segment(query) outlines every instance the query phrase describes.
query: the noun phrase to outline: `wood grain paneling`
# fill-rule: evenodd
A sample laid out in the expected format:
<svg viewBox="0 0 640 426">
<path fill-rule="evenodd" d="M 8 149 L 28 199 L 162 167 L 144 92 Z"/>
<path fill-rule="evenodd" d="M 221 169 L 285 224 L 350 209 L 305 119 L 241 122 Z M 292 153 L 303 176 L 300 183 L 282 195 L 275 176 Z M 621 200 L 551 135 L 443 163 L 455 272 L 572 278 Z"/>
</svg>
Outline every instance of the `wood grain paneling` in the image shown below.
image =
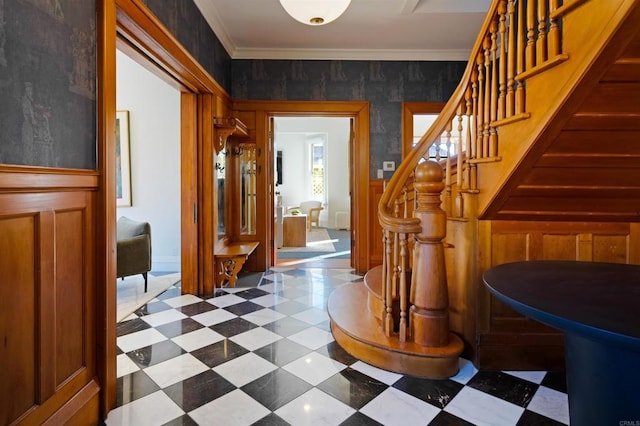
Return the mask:
<svg viewBox="0 0 640 426">
<path fill-rule="evenodd" d="M 36 329 L 37 309 L 35 265 L 36 265 L 35 216 L 30 215 L 0 217 L 0 270 L 2 274 L 0 281 L 0 362 L 2 377 L 0 383 L 0 424 L 10 424 L 36 403 Z"/>
<path fill-rule="evenodd" d="M 381 197 L 384 190 L 384 180 L 371 180 L 369 188 L 369 196 L 370 204 L 369 208 L 371 212 L 371 220 L 369 229 L 370 235 L 370 258 L 371 268 L 382 264 L 383 260 L 383 231 L 377 216 L 378 206 Z"/>
<path fill-rule="evenodd" d="M 563 47 L 569 55 L 568 62 L 527 79 L 526 110 L 532 113 L 530 118 L 500 128 L 500 163 L 479 165 L 478 185 L 482 219 L 506 220 L 601 221 L 634 222 L 640 221 L 640 98 L 640 11 L 635 1 L 599 2 L 584 2 L 563 20 Z"/>
<path fill-rule="evenodd" d="M 82 210 L 60 211 L 55 216 L 55 242 L 56 246 L 55 255 L 56 270 L 55 279 L 55 308 L 56 380 L 56 386 L 60 386 L 84 365 L 85 326 L 83 322 L 85 309 L 84 290 L 85 283 L 83 271 L 87 262 L 84 257 L 85 249 L 84 216 Z"/>
<path fill-rule="evenodd" d="M 95 375 L 96 338 L 94 281 L 95 270 L 94 205 L 96 198 L 91 191 L 72 186 L 66 191 L 53 191 L 46 187 L 37 192 L 30 188 L 24 192 L 0 192 L 0 263 L 3 279 L 0 285 L 1 314 L 0 339 L 3 349 L 0 353 L 3 375 L 0 386 L 3 395 L 11 395 L 11 398 L 0 398 L 0 423 L 23 422 L 27 424 L 40 424 L 53 415 L 82 389 L 92 381 Z M 96 392 L 84 402 L 95 405 Z M 79 181 L 85 181 L 87 176 L 80 176 Z M 82 404 L 76 408 L 84 412 Z"/>
<path fill-rule="evenodd" d="M 479 235 L 489 240 L 488 244 L 480 244 L 480 257 L 490 261 L 481 267 L 481 272 L 492 266 L 510 262 L 528 260 L 572 260 L 629 263 L 633 258 L 633 253 L 638 250 L 638 227 L 627 223 L 505 221 L 483 221 L 485 232 Z M 563 367 L 563 341 L 561 333 L 538 322 L 525 318 L 495 298 L 483 286 L 478 295 L 479 311 L 476 361 L 480 368 L 521 369 L 550 369 Z"/>
</svg>

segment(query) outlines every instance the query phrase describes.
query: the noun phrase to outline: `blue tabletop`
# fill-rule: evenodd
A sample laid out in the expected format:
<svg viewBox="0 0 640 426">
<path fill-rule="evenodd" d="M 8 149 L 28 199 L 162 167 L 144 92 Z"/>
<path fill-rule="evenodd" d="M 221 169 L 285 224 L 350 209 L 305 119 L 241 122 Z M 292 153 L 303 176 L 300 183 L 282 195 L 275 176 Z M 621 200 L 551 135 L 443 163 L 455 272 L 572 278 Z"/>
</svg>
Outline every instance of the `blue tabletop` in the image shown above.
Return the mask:
<svg viewBox="0 0 640 426">
<path fill-rule="evenodd" d="M 640 351 L 640 265 L 568 261 L 530 261 L 504 264 L 488 269 L 483 276 L 484 283 L 495 296 L 514 309 L 524 315 L 558 329 L 617 344 Z"/>
</svg>

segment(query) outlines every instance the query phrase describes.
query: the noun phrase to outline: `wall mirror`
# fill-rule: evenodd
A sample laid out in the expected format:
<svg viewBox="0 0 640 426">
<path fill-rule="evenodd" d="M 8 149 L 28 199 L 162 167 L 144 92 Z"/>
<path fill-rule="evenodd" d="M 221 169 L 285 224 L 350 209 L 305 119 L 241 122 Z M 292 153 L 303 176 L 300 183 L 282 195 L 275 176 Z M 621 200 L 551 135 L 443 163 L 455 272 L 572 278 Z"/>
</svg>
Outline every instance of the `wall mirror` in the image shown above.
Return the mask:
<svg viewBox="0 0 640 426">
<path fill-rule="evenodd" d="M 245 145 L 238 148 L 238 155 L 240 162 L 240 189 L 241 193 L 240 202 L 240 233 L 244 235 L 256 235 L 257 198 L 256 189 L 256 175 L 257 171 L 256 164 L 256 147 L 252 145 Z"/>
</svg>

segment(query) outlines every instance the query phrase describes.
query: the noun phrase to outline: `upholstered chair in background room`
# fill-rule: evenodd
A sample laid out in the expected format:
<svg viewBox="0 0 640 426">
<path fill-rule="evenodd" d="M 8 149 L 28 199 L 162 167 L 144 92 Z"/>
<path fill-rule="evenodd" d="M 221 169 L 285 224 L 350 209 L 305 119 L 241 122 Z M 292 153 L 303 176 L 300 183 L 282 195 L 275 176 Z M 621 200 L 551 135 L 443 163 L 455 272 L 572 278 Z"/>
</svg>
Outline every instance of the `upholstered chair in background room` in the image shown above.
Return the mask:
<svg viewBox="0 0 640 426">
<path fill-rule="evenodd" d="M 321 201 L 310 200 L 301 202 L 298 206 L 288 207 L 288 211 L 295 210 L 293 209 L 299 210 L 301 214 L 307 214 L 307 227 L 310 231 L 314 222 L 318 229 L 319 227 L 319 219 L 320 213 L 323 209 Z"/>
<path fill-rule="evenodd" d="M 150 224 L 147 222 L 138 222 L 123 216 L 118 219 L 117 226 L 117 278 L 123 278 L 131 275 L 142 274 L 144 278 L 144 291 L 147 292 L 147 274 L 151 269 L 151 235 Z"/>
</svg>

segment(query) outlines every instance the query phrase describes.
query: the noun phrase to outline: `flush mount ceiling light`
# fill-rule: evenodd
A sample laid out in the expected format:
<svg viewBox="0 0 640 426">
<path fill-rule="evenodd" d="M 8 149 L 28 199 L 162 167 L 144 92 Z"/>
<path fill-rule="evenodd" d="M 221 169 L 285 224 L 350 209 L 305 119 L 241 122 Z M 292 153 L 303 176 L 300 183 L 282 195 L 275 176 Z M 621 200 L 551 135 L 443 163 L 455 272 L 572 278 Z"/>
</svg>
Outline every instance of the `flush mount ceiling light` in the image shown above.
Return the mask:
<svg viewBox="0 0 640 426">
<path fill-rule="evenodd" d="M 331 22 L 341 16 L 350 4 L 351 0 L 280 0 L 281 4 L 288 14 L 298 21 L 305 24 L 313 26 L 323 25 Z"/>
</svg>

